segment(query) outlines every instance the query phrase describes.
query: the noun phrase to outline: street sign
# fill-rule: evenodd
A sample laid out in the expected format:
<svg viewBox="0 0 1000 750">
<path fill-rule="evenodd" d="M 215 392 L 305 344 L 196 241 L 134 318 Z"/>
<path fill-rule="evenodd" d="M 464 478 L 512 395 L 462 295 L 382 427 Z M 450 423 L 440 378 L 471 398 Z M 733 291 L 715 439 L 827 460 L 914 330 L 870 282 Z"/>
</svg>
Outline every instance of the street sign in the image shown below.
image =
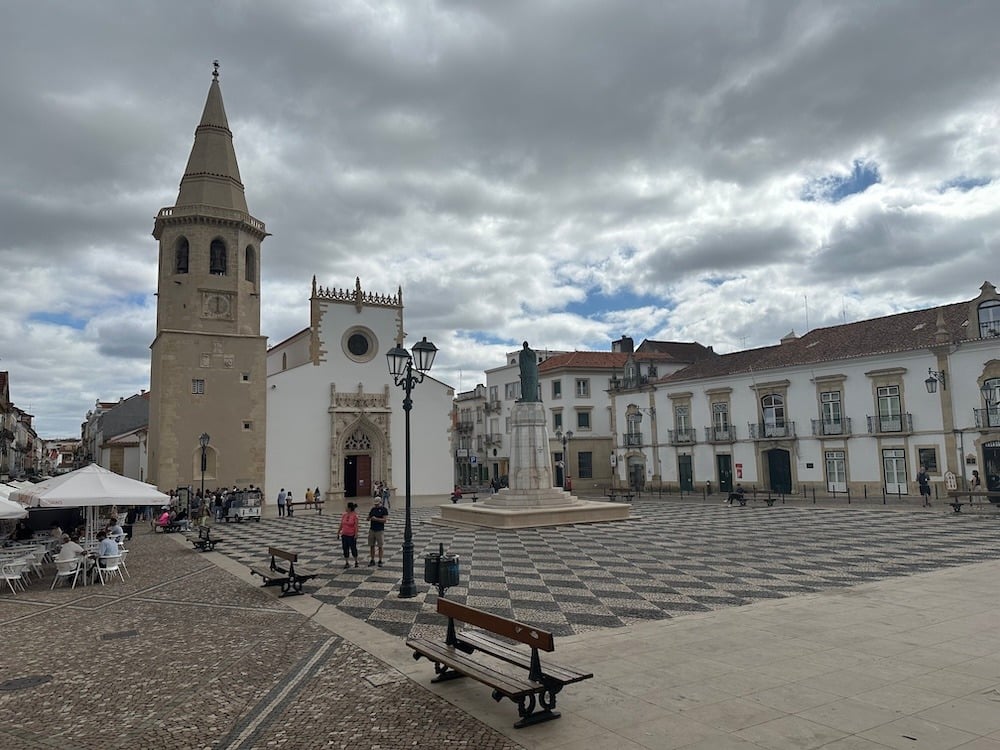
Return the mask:
<svg viewBox="0 0 1000 750">
<path fill-rule="evenodd" d="M 470 464 L 474 464 L 473 465 L 477 464 L 477 456 L 475 455 L 471 455 L 470 458 Z"/>
</svg>

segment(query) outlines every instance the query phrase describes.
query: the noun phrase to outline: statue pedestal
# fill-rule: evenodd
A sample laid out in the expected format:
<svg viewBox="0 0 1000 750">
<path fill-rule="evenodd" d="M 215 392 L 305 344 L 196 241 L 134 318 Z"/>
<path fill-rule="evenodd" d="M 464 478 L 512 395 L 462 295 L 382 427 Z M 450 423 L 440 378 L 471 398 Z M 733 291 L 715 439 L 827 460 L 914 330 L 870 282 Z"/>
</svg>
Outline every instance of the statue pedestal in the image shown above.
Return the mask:
<svg viewBox="0 0 1000 750">
<path fill-rule="evenodd" d="M 451 525 L 470 525 L 494 528 L 516 528 L 623 520 L 629 519 L 629 505 L 597 501 L 583 501 L 561 488 L 553 486 L 545 407 L 539 402 L 517 402 L 511 410 L 511 449 L 508 487 L 479 503 L 471 505 L 442 505 L 439 522 Z"/>
</svg>

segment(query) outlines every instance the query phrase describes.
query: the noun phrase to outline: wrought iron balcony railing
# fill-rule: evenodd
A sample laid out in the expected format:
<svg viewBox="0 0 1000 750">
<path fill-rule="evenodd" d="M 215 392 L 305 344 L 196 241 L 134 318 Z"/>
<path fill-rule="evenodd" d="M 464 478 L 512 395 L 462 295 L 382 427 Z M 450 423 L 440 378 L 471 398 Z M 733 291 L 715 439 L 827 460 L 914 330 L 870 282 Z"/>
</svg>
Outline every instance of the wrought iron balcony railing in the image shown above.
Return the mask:
<svg viewBox="0 0 1000 750">
<path fill-rule="evenodd" d="M 912 421 L 912 414 L 906 413 L 904 414 L 887 416 L 877 415 L 867 417 L 868 427 L 868 432 L 872 434 L 890 433 L 897 434 L 904 434 L 913 432 Z"/>
<path fill-rule="evenodd" d="M 851 434 L 851 419 L 846 417 L 839 420 L 817 419 L 812 420 L 812 434 L 815 436 L 845 436 Z"/>
<path fill-rule="evenodd" d="M 750 423 L 748 426 L 751 439 L 755 440 L 776 439 L 787 439 L 796 437 L 795 423 L 790 421 L 782 421 L 774 424 L 768 423 Z"/>
</svg>

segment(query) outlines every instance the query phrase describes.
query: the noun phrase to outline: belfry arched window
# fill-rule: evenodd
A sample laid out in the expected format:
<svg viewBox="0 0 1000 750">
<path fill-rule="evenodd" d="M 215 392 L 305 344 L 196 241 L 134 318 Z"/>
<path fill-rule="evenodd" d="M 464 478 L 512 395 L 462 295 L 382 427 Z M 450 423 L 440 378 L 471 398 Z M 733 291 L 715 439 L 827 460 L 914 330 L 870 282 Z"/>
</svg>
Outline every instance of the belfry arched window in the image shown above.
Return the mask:
<svg viewBox="0 0 1000 750">
<path fill-rule="evenodd" d="M 247 282 L 256 283 L 256 254 L 253 246 L 249 245 L 245 249 L 245 278 Z"/>
<path fill-rule="evenodd" d="M 224 276 L 227 272 L 227 256 L 225 243 L 220 239 L 216 239 L 212 241 L 210 248 L 210 274 L 215 275 Z"/>
<path fill-rule="evenodd" d="M 182 237 L 178 239 L 175 250 L 175 274 L 187 274 L 189 267 L 189 244 L 186 238 Z"/>
</svg>

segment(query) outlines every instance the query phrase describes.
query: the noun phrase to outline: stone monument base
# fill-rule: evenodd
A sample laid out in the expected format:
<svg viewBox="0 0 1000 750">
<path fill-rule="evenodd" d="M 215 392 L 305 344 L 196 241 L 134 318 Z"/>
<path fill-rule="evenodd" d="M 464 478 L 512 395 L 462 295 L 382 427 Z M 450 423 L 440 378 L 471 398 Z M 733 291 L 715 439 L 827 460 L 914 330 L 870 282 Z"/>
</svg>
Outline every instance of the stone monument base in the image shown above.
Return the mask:
<svg viewBox="0 0 1000 750">
<path fill-rule="evenodd" d="M 432 519 L 433 523 L 450 526 L 472 526 L 499 529 L 514 529 L 587 523 L 595 523 L 628 520 L 630 516 L 629 504 L 580 500 L 558 488 L 554 490 L 569 499 L 562 503 L 549 502 L 532 504 L 528 502 L 501 504 L 495 501 L 500 495 L 494 495 L 489 501 L 473 504 L 449 504 L 440 506 L 440 515 Z M 507 497 L 509 501 L 520 500 L 516 497 Z"/>
</svg>

